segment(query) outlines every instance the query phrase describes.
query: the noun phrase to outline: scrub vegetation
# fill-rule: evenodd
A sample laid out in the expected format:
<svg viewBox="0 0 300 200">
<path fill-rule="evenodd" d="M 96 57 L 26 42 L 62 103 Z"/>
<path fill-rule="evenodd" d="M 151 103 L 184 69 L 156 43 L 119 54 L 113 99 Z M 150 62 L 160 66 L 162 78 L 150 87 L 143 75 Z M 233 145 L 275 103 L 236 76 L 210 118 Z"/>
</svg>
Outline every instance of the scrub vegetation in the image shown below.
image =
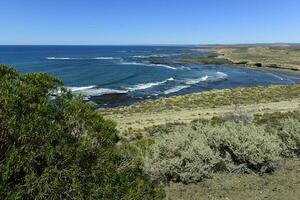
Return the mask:
<svg viewBox="0 0 300 200">
<path fill-rule="evenodd" d="M 1 65 L 0 70 L 0 188 L 0 196 L 4 199 L 169 199 L 272 199 L 283 194 L 290 199 L 297 199 L 300 185 L 298 172 L 300 152 L 300 114 L 299 105 L 300 85 L 245 88 L 200 93 L 143 102 L 132 106 L 95 111 L 95 105 L 85 102 L 81 96 L 73 96 L 63 85 L 61 81 L 46 74 L 37 73 L 29 74 L 18 74 L 15 69 Z M 151 113 L 155 116 L 165 112 L 179 113 L 183 110 L 223 109 L 225 105 L 235 107 L 234 111 L 204 118 L 200 115 L 195 116 L 188 122 L 161 123 L 160 125 L 146 126 L 142 130 L 126 129 L 126 133 L 135 137 L 125 137 L 124 132 L 117 132 L 116 123 L 106 118 L 119 119 L 130 118 Z M 273 111 L 252 113 L 242 111 L 243 106 L 283 102 L 281 101 L 294 102 L 295 110 L 286 112 L 277 112 Z M 257 188 L 265 186 L 263 194 Z M 144 133 L 135 136 L 140 130 Z"/>
</svg>

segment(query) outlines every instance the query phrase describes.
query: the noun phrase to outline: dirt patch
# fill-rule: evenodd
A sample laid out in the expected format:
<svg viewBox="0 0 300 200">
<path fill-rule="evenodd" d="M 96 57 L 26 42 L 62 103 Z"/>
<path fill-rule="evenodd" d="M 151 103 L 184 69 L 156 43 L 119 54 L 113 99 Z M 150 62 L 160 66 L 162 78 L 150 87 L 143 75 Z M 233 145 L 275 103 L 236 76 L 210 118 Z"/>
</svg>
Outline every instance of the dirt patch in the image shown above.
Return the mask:
<svg viewBox="0 0 300 200">
<path fill-rule="evenodd" d="M 277 170 L 272 174 L 260 176 L 255 174 L 218 174 L 212 179 L 196 184 L 191 184 L 187 185 L 176 183 L 171 183 L 167 188 L 168 199 L 179 200 L 259 200 L 263 199 L 270 200 L 299 200 L 300 194 L 300 160 L 287 160 L 282 162 Z"/>
</svg>

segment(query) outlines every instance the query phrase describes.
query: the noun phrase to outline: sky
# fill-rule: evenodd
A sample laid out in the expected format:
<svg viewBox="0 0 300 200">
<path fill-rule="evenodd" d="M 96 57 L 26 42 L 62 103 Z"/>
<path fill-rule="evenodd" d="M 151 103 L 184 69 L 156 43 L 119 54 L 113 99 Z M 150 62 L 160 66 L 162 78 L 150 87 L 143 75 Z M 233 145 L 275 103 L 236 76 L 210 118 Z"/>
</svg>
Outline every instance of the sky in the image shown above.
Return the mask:
<svg viewBox="0 0 300 200">
<path fill-rule="evenodd" d="M 122 45 L 165 44 L 226 44 L 249 43 L 272 43 L 277 42 L 300 43 L 300 0 L 0 0 L 0 45 Z"/>
</svg>

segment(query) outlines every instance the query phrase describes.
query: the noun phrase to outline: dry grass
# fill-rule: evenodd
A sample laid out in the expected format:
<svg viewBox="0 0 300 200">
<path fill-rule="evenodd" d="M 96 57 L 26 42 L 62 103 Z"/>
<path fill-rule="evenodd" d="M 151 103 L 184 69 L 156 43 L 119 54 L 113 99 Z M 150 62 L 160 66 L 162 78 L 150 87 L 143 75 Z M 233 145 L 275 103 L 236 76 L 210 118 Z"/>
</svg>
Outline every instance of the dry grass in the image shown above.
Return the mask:
<svg viewBox="0 0 300 200">
<path fill-rule="evenodd" d="M 276 102 L 286 100 L 292 99 L 300 97 L 300 85 L 293 85 L 291 86 L 282 86 L 260 87 L 241 88 L 233 89 L 218 90 L 214 90 L 207 92 L 197 93 L 180 96 L 171 97 L 167 98 L 163 98 L 156 100 L 149 100 L 126 107 L 121 107 L 110 109 L 100 110 L 105 115 L 112 115 L 121 114 L 125 116 L 129 116 L 134 113 L 157 113 L 165 111 L 179 111 L 183 109 L 188 109 L 203 108 L 203 109 L 236 104 L 240 104 L 244 105 L 258 103 Z"/>
<path fill-rule="evenodd" d="M 245 64 L 253 66 L 262 67 L 280 68 L 284 69 L 295 70 L 300 70 L 300 49 L 293 46 L 287 46 L 266 46 L 244 47 L 237 47 L 233 46 L 229 47 L 224 47 L 212 48 L 220 55 L 218 59 L 226 59 L 230 62 L 237 64 Z"/>
<path fill-rule="evenodd" d="M 230 90 L 223 90 L 213 91 L 174 97 L 160 99 L 152 101 L 147 101 L 127 107 L 123 107 L 103 110 L 99 111 L 107 118 L 111 118 L 117 122 L 121 137 L 128 139 L 145 135 L 144 129 L 147 127 L 162 125 L 168 123 L 187 123 L 196 119 L 202 118 L 209 119 L 215 116 L 223 116 L 229 113 L 235 112 L 235 108 L 238 104 L 244 112 L 255 114 L 290 111 L 299 108 L 300 100 L 300 85 L 295 85 L 291 86 L 279 86 L 265 87 L 241 88 Z"/>
</svg>

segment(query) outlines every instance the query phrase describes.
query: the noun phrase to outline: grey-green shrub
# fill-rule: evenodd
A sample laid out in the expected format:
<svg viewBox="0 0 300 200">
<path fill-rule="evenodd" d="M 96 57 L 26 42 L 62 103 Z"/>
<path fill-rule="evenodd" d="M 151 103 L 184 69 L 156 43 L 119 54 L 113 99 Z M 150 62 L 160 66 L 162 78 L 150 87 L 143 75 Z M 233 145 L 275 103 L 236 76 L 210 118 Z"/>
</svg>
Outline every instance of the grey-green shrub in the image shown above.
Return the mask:
<svg viewBox="0 0 300 200">
<path fill-rule="evenodd" d="M 160 179 L 166 181 L 170 181 L 195 182 L 201 180 L 209 176 L 212 169 L 217 162 L 217 157 L 213 151 L 208 145 L 208 142 L 205 135 L 198 134 L 193 130 L 189 128 L 182 128 L 169 135 L 165 134 L 157 137 L 153 146 L 153 153 L 151 157 L 146 157 L 145 159 L 144 168 L 145 172 L 149 174 L 152 178 L 156 179 Z"/>
<path fill-rule="evenodd" d="M 212 127 L 207 125 L 203 125 L 199 127 L 198 131 L 201 133 L 206 135 L 209 146 L 213 149 L 218 152 L 221 157 L 225 157 L 225 155 L 230 155 L 231 161 L 236 165 L 242 164 L 246 164 L 248 168 L 253 170 L 260 171 L 271 170 L 274 168 L 274 164 L 278 160 L 281 151 L 279 139 L 277 136 L 266 132 L 262 126 L 256 126 L 252 124 L 244 125 L 237 123 L 230 122 L 226 122 L 224 125 Z"/>
<path fill-rule="evenodd" d="M 281 127 L 278 132 L 278 134 L 281 140 L 282 140 L 283 154 L 284 156 L 289 157 L 295 157 L 300 156 L 300 123 L 297 119 L 289 118 L 282 121 L 281 120 L 280 127 Z"/>
<path fill-rule="evenodd" d="M 152 146 L 153 152 L 152 156 L 145 157 L 144 171 L 153 178 L 168 181 L 196 182 L 211 175 L 212 172 L 217 170 L 220 163 L 224 164 L 227 169 L 244 163 L 250 169 L 257 171 L 264 171 L 273 169 L 281 151 L 280 140 L 276 135 L 267 133 L 262 126 L 246 125 L 230 122 L 220 125 L 215 126 L 201 122 L 192 126 L 182 126 L 171 133 L 160 136 L 155 139 L 155 144 Z"/>
</svg>

